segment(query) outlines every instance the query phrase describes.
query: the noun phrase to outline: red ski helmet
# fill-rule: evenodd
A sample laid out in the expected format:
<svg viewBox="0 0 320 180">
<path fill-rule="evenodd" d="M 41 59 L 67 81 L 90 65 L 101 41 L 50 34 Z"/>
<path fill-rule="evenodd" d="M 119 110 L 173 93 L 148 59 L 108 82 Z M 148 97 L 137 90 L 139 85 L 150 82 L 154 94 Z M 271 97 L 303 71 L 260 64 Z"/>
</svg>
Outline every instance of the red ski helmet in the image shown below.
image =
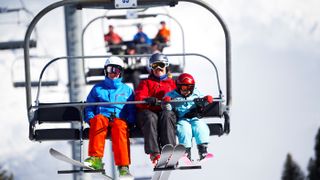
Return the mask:
<svg viewBox="0 0 320 180">
<path fill-rule="evenodd" d="M 183 73 L 179 75 L 176 81 L 177 91 L 180 95 L 181 90 L 189 90 L 190 92 L 191 95 L 194 89 L 195 84 L 195 80 L 194 80 L 193 76 L 187 73 Z"/>
</svg>

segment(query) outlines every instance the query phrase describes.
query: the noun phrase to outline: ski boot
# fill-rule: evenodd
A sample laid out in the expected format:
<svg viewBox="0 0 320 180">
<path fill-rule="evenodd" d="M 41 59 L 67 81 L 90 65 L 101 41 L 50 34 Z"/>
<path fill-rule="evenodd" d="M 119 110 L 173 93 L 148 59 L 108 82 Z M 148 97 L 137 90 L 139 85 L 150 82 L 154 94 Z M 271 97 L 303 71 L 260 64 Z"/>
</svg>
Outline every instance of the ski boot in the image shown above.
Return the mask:
<svg viewBox="0 0 320 180">
<path fill-rule="evenodd" d="M 206 157 L 208 153 L 207 151 L 208 143 L 205 143 L 197 145 L 199 155 L 200 159 L 200 161 L 205 158 L 206 158 Z"/>
<path fill-rule="evenodd" d="M 152 162 L 152 164 L 156 165 L 158 162 L 160 158 L 160 154 L 158 153 L 151 153 L 150 155 L 150 159 Z"/>
<path fill-rule="evenodd" d="M 87 157 L 89 158 L 85 159 L 84 164 L 87 166 L 94 168 L 96 170 L 98 170 L 103 169 L 104 163 L 102 163 L 102 158 L 100 157 Z"/>
<path fill-rule="evenodd" d="M 119 173 L 119 175 L 122 176 L 130 175 L 129 167 L 127 166 L 120 166 L 118 167 Z"/>
</svg>

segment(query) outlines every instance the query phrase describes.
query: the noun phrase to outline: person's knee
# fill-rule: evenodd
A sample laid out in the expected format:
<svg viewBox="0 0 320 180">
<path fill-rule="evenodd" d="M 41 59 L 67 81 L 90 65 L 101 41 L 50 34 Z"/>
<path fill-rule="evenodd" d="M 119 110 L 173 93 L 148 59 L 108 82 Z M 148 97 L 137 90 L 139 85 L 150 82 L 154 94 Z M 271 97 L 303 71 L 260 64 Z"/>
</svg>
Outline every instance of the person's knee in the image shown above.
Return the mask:
<svg viewBox="0 0 320 180">
<path fill-rule="evenodd" d="M 138 118 L 139 125 L 141 128 L 145 127 L 150 128 L 150 126 L 156 126 L 158 123 L 158 118 L 157 114 L 149 110 L 144 110 L 146 111 L 141 112 L 141 114 L 139 114 L 139 120 Z"/>
<path fill-rule="evenodd" d="M 89 123 L 90 121 L 90 126 L 95 125 L 101 125 L 108 126 L 108 118 L 107 118 L 101 114 L 99 114 L 95 115 L 92 119 L 90 119 Z"/>
<path fill-rule="evenodd" d="M 114 124 L 113 122 L 113 127 L 121 129 L 126 129 L 127 128 L 127 124 L 125 120 L 119 119 L 115 119 Z"/>
<path fill-rule="evenodd" d="M 161 112 L 161 121 L 166 122 L 171 122 L 175 124 L 176 122 L 176 117 L 174 112 L 173 111 L 165 110 Z"/>
</svg>

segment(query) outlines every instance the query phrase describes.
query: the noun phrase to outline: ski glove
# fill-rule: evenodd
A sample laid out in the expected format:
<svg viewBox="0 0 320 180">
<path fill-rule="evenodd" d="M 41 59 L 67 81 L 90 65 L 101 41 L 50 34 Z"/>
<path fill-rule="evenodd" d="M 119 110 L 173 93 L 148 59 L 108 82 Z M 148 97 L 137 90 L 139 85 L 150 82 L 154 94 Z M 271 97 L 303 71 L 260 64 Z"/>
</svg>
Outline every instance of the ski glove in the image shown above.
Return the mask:
<svg viewBox="0 0 320 180">
<path fill-rule="evenodd" d="M 166 110 L 171 111 L 172 109 L 172 107 L 170 103 L 169 102 L 171 101 L 171 97 L 167 96 L 165 96 L 162 101 L 161 106 L 162 110 Z"/>
<path fill-rule="evenodd" d="M 213 102 L 213 97 L 209 95 L 206 96 L 202 98 L 195 98 L 194 101 L 197 106 L 202 107 L 203 107 Z"/>
<path fill-rule="evenodd" d="M 149 98 L 145 98 L 144 100 L 148 105 L 152 105 L 152 106 L 156 105 L 157 101 L 157 98 L 155 97 L 147 97 Z"/>
<path fill-rule="evenodd" d="M 166 95 L 163 99 L 163 102 L 168 103 L 171 101 L 171 97 L 167 96 Z"/>
<path fill-rule="evenodd" d="M 203 98 L 206 102 L 211 103 L 213 102 L 213 97 L 210 95 L 208 95 Z"/>
</svg>

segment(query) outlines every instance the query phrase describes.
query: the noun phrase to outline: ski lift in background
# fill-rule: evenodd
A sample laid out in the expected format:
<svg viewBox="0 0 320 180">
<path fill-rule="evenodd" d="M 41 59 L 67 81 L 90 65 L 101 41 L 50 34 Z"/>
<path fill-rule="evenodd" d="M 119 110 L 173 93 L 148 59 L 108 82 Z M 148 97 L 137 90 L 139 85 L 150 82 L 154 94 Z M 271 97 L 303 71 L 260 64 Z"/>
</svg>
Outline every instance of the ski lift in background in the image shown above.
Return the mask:
<svg viewBox="0 0 320 180">
<path fill-rule="evenodd" d="M 82 56 L 86 55 L 85 54 L 84 45 L 84 35 L 89 26 L 94 22 L 98 20 L 107 20 L 107 22 L 114 20 L 121 21 L 131 21 L 131 25 L 125 25 L 130 27 L 138 25 L 136 23 L 132 23 L 132 20 L 142 20 L 148 18 L 155 18 L 163 16 L 170 19 L 176 23 L 180 29 L 181 33 L 182 47 L 182 53 L 185 53 L 185 46 L 184 31 L 181 25 L 178 20 L 167 13 L 157 13 L 153 14 L 149 13 L 142 13 L 138 11 L 134 11 L 130 10 L 132 11 L 127 11 L 127 13 L 122 15 L 107 15 L 99 16 L 89 21 L 82 31 L 81 41 L 82 47 Z M 149 73 L 147 68 L 148 64 L 147 63 L 148 59 L 137 56 L 137 58 L 128 57 L 124 59 L 126 65 L 124 74 L 124 81 L 133 83 L 133 87 L 136 88 L 142 78 L 146 78 Z M 100 81 L 104 78 L 104 73 L 103 69 L 100 64 L 99 67 L 89 67 L 88 63 L 83 58 L 83 64 L 86 84 L 94 84 Z M 136 49 L 143 48 L 148 48 L 147 53 L 152 53 L 150 45 L 146 44 L 137 44 L 132 40 L 125 40 L 120 44 L 114 45 L 106 44 L 106 47 L 108 50 L 117 48 L 119 53 L 113 55 L 129 54 L 131 53 L 125 53 L 132 48 Z M 170 63 L 170 70 L 173 77 L 177 77 L 181 73 L 184 71 L 185 63 L 184 57 L 180 57 L 182 58 Z M 167 43 L 158 43 L 156 44 L 162 47 L 168 47 L 171 45 Z M 137 50 L 137 52 L 142 52 L 142 51 Z M 124 27 L 123 25 L 120 27 Z M 138 53 L 136 54 L 142 54 Z"/>
<path fill-rule="evenodd" d="M 23 2 L 24 1 L 20 1 L 22 7 L 18 8 L 14 8 L 0 7 L 0 15 L 8 15 L 14 13 L 18 14 L 17 15 L 17 21 L 15 22 L 11 20 L 13 18 L 1 18 L 4 19 L 10 19 L 10 21 L 8 22 L 1 21 L 0 24 L 3 25 L 13 24 L 17 25 L 22 24 L 26 26 L 27 28 L 28 24 L 26 22 L 22 21 L 21 20 L 20 12 L 22 12 L 32 18 L 34 17 L 33 13 L 26 8 Z M 0 50 L 8 50 L 19 49 L 23 48 L 24 42 L 23 40 L 18 40 L 14 39 L 16 40 L 12 40 L 1 42 L 0 43 Z M 35 48 L 37 45 L 36 36 L 35 39 L 31 40 L 30 39 L 29 47 L 31 48 Z"/>
<path fill-rule="evenodd" d="M 11 79 L 13 87 L 17 88 L 20 87 L 25 87 L 26 85 L 24 73 L 24 66 L 22 57 L 17 57 L 13 62 L 11 68 Z M 30 56 L 31 60 L 31 65 L 35 70 L 31 76 L 32 77 L 31 82 L 31 87 L 38 87 L 40 82 L 39 81 L 39 75 L 44 66 L 46 65 L 47 61 L 46 59 L 50 59 L 49 57 L 45 56 Z M 59 71 L 58 66 L 54 65 L 48 71 L 45 75 L 43 80 L 41 80 L 41 86 L 47 86 L 45 87 L 52 86 L 57 86 L 59 82 Z"/>
<path fill-rule="evenodd" d="M 13 87 L 25 87 L 24 71 L 23 57 L 16 55 L 18 50 L 23 48 L 24 44 L 24 40 L 11 40 L 4 42 L 0 42 L 0 50 L 11 50 L 16 57 L 12 63 L 11 70 L 11 78 Z M 22 24 L 28 28 L 28 23 L 20 19 L 20 12 L 26 13 L 29 17 L 33 18 L 33 13 L 27 9 L 22 1 L 20 1 L 23 7 L 19 8 L 13 8 L 9 9 L 9 8 L 0 7 L 0 14 L 5 14 L 18 13 L 18 18 L 16 22 L 12 24 Z M 46 79 L 42 82 L 42 86 L 54 86 L 58 85 L 58 70 L 56 66 L 53 70 L 52 68 L 46 77 Z M 42 69 L 42 67 L 46 62 L 42 60 L 49 57 L 42 56 L 29 56 L 32 60 L 32 65 L 36 69 Z M 35 77 L 31 81 L 31 86 L 33 87 L 38 86 L 38 80 L 37 80 L 39 72 L 35 72 L 31 77 Z M 29 48 L 37 48 L 37 40 L 30 40 Z M 37 39 L 37 32 L 35 32 L 35 39 Z M 3 22 L 2 24 L 7 24 Z M 14 38 L 16 38 L 16 34 Z"/>
<path fill-rule="evenodd" d="M 119 104 L 140 104 L 147 103 L 144 101 L 112 102 L 97 102 L 93 103 L 79 102 L 40 102 L 39 98 L 41 83 L 39 85 L 36 100 L 34 104 L 33 103 L 31 94 L 30 61 L 29 49 L 30 37 L 33 29 L 39 20 L 48 12 L 58 7 L 69 5 L 73 5 L 79 9 L 86 8 L 96 8 L 115 9 L 116 5 L 112 1 L 88 0 L 81 0 L 77 1 L 73 0 L 66 0 L 62 1 L 56 2 L 42 10 L 33 20 L 30 24 L 26 33 L 25 38 L 24 50 L 25 56 L 26 94 L 26 106 L 28 114 L 29 126 L 29 139 L 36 141 L 63 140 L 79 140 L 81 145 L 83 145 L 82 141 L 88 138 L 88 129 L 84 127 L 84 110 L 85 106 Z M 225 88 L 226 96 L 223 95 L 223 91 L 220 82 L 217 69 L 214 63 L 207 57 L 203 55 L 194 53 L 165 54 L 170 57 L 185 56 L 195 56 L 205 60 L 212 64 L 218 84 L 216 85 L 218 95 L 214 97 L 214 101 L 208 110 L 207 116 L 211 118 L 218 118 L 225 121 L 223 122 L 209 122 L 207 123 L 210 129 L 210 135 L 215 135 L 219 136 L 230 133 L 230 125 L 229 112 L 232 98 L 231 93 L 231 59 L 230 38 L 228 29 L 224 22 L 221 18 L 209 5 L 202 1 L 196 0 L 181 0 L 199 5 L 206 9 L 217 18 L 223 30 L 225 37 L 226 69 Z M 170 0 L 139 0 L 139 3 L 135 6 L 126 8 L 140 8 L 145 7 L 168 6 L 172 7 L 178 5 L 179 0 L 174 1 Z M 67 56 L 53 59 L 46 64 L 40 75 L 39 82 L 41 82 L 42 76 L 47 67 L 56 61 L 64 59 L 83 59 L 106 58 L 111 56 L 88 56 L 68 57 Z M 40 125 L 51 123 L 51 124 L 74 123 L 78 123 L 79 127 L 55 128 L 41 128 Z M 142 134 L 138 128 L 130 132 L 130 138 L 141 138 Z M 151 54 L 140 54 L 138 55 L 123 55 L 119 57 L 149 57 Z M 80 148 L 80 154 L 82 154 L 82 148 Z M 76 172 L 84 172 L 80 170 Z M 73 171 L 70 173 L 74 173 L 77 171 Z"/>
</svg>

